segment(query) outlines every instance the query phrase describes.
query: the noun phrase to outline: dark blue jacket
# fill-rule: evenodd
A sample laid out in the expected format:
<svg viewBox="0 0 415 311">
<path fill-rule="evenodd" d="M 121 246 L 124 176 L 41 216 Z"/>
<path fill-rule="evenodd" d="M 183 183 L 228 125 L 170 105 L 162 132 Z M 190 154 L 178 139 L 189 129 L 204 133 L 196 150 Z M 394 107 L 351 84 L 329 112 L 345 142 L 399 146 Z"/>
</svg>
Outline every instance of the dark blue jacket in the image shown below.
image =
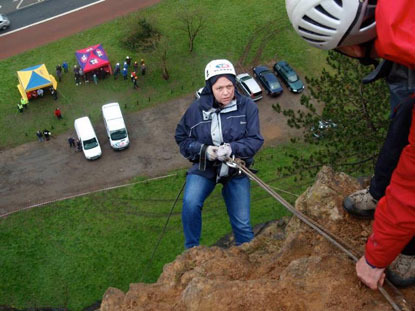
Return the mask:
<svg viewBox="0 0 415 311">
<path fill-rule="evenodd" d="M 194 101 L 184 114 L 176 128 L 175 139 L 180 148 L 181 154 L 194 164 L 188 171 L 189 174 L 197 174 L 215 180 L 220 162 L 216 162 L 207 161 L 206 170 L 199 169 L 199 162 L 203 145 L 213 145 L 211 134 L 211 127 L 212 121 L 208 116 L 209 110 L 212 114 L 214 99 L 213 94 L 202 92 L 201 96 L 198 100 Z M 260 126 L 259 122 L 258 109 L 255 103 L 250 98 L 240 95 L 235 89 L 236 109 L 226 112 L 226 109 L 215 109 L 214 113 L 220 116 L 223 143 L 230 143 L 232 150 L 232 154 L 237 158 L 243 159 L 248 165 L 253 162 L 253 157 L 263 144 L 264 140 L 260 133 Z"/>
</svg>

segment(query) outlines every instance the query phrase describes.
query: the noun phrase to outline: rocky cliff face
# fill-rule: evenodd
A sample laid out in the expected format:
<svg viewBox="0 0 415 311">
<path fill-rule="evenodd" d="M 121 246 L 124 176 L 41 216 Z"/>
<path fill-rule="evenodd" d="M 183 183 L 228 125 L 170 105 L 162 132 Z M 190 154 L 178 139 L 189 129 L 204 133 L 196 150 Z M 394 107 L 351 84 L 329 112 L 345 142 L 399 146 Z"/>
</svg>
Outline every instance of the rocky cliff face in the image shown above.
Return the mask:
<svg viewBox="0 0 415 311">
<path fill-rule="evenodd" d="M 185 251 L 173 262 L 165 266 L 163 272 L 155 284 L 131 284 L 127 294 L 115 288 L 109 288 L 104 295 L 100 311 L 141 310 L 198 310 L 321 310 L 375 310 L 380 311 L 393 309 L 379 292 L 372 291 L 361 284 L 355 276 L 354 263 L 343 253 L 296 218 L 294 217 L 271 222 L 258 234 L 254 240 L 239 247 L 222 248 L 201 246 Z M 366 220 L 357 220 L 344 213 L 341 204 L 344 196 L 360 188 L 360 183 L 344 174 L 334 172 L 325 166 L 318 174 L 315 184 L 306 191 L 296 202 L 296 208 L 315 220 L 344 241 L 359 256 L 363 253 L 365 241 L 371 230 L 371 222 Z M 415 288 L 401 290 L 407 301 L 415 305 Z M 397 302 L 403 301 L 390 288 L 385 287 Z M 407 305 L 402 305 L 404 310 L 408 310 Z"/>
</svg>

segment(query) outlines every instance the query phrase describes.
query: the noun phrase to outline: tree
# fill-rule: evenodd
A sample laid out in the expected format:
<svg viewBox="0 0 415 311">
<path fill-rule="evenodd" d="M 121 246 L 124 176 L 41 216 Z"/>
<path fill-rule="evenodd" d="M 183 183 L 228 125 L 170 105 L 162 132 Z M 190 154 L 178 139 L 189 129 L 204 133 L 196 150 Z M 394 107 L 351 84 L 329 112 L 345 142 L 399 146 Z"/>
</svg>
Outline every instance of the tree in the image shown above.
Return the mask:
<svg viewBox="0 0 415 311">
<path fill-rule="evenodd" d="M 125 45 L 124 46 L 133 51 L 149 51 L 155 48 L 155 42 L 159 41 L 161 36 L 160 31 L 155 28 L 152 23 L 151 23 L 144 18 L 138 20 L 138 22 L 134 22 L 129 28 L 128 34 L 125 37 L 121 42 Z"/>
<path fill-rule="evenodd" d="M 161 71 L 162 69 L 162 75 L 163 79 L 168 80 L 169 78 L 169 73 L 167 68 L 167 64 L 168 46 L 169 48 L 168 40 L 164 37 L 162 37 L 158 43 L 156 51 L 156 54 L 160 61 Z"/>
<path fill-rule="evenodd" d="M 206 21 L 206 17 L 202 10 L 198 8 L 194 8 L 190 9 L 189 6 L 183 6 L 181 10 L 179 11 L 178 16 L 178 20 L 180 24 L 178 28 L 179 30 L 184 32 L 188 36 L 189 42 L 189 53 L 192 53 L 194 46 L 194 42 L 196 38 L 199 33 L 205 26 Z"/>
<path fill-rule="evenodd" d="M 372 171 L 379 151 L 385 139 L 388 125 L 389 103 L 389 94 L 386 84 L 383 79 L 369 84 L 362 84 L 361 81 L 374 67 L 360 65 L 358 61 L 334 52 L 330 51 L 327 58 L 329 69 L 323 69 L 319 78 L 306 79 L 310 96 L 302 95 L 301 104 L 304 108 L 296 111 L 289 109 L 281 111 L 279 103 L 273 106 L 276 111 L 285 115 L 289 126 L 293 128 L 303 129 L 303 138 L 291 139 L 295 143 L 301 141 L 316 146 L 309 156 L 290 154 L 293 161 L 291 166 L 281 169 L 286 173 L 301 173 L 308 172 L 313 176 L 321 166 L 325 164 L 331 165 L 334 169 L 340 169 L 349 173 L 368 170 Z M 325 125 L 321 123 L 319 128 L 319 121 L 326 121 Z"/>
</svg>

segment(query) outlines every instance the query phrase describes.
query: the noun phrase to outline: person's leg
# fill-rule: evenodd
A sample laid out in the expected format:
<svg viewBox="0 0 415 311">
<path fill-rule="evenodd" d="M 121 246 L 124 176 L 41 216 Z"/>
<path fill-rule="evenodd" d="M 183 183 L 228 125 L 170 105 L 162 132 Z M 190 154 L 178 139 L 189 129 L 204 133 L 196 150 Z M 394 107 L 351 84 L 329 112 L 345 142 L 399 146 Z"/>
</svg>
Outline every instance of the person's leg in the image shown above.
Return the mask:
<svg viewBox="0 0 415 311">
<path fill-rule="evenodd" d="M 386 187 L 389 185 L 393 170 L 395 169 L 402 151 L 404 147 L 408 144 L 408 136 L 411 123 L 411 115 L 413 104 L 413 99 L 408 99 L 398 105 L 392 115 L 385 142 L 379 154 L 375 169 L 374 177 L 372 178 L 369 191 L 374 198 L 378 201 L 385 193 Z"/>
<path fill-rule="evenodd" d="M 200 245 L 199 243 L 202 225 L 202 214 L 201 216 L 203 205 L 205 200 L 213 190 L 216 184 L 212 181 L 204 177 L 193 174 L 188 174 L 186 178 L 186 182 L 183 199 L 182 216 L 182 221 L 185 240 L 185 247 L 189 248 Z"/>
<path fill-rule="evenodd" d="M 412 116 L 413 99 L 409 97 L 396 106 L 393 112 L 385 141 L 380 151 L 375 167 L 374 176 L 372 177 L 369 189 L 361 190 L 356 192 L 345 198 L 343 206 L 347 212 L 356 216 L 368 218 L 373 218 L 377 202 L 385 193 L 386 187 L 389 185 L 392 174 L 397 164 L 403 148 L 408 144 L 408 137 Z"/>
<path fill-rule="evenodd" d="M 250 220 L 250 180 L 247 176 L 239 178 L 232 178 L 223 186 L 222 192 L 227 208 L 227 210 L 234 235 L 235 239 L 236 245 L 251 241 L 254 236 Z"/>
</svg>

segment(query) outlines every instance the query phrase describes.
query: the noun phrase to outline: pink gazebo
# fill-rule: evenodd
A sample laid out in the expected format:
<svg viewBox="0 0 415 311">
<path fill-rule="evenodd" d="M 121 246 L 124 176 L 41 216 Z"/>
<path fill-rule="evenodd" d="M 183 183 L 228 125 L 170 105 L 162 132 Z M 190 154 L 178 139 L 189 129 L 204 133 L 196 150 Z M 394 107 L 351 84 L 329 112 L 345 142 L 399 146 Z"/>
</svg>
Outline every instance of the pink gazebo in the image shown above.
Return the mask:
<svg viewBox="0 0 415 311">
<path fill-rule="evenodd" d="M 91 46 L 87 48 L 76 51 L 75 54 L 79 64 L 84 72 L 87 73 L 95 70 L 101 68 L 103 68 L 107 73 L 112 74 L 111 65 L 109 61 L 106 53 L 101 44 L 96 44 L 98 45 Z"/>
</svg>

